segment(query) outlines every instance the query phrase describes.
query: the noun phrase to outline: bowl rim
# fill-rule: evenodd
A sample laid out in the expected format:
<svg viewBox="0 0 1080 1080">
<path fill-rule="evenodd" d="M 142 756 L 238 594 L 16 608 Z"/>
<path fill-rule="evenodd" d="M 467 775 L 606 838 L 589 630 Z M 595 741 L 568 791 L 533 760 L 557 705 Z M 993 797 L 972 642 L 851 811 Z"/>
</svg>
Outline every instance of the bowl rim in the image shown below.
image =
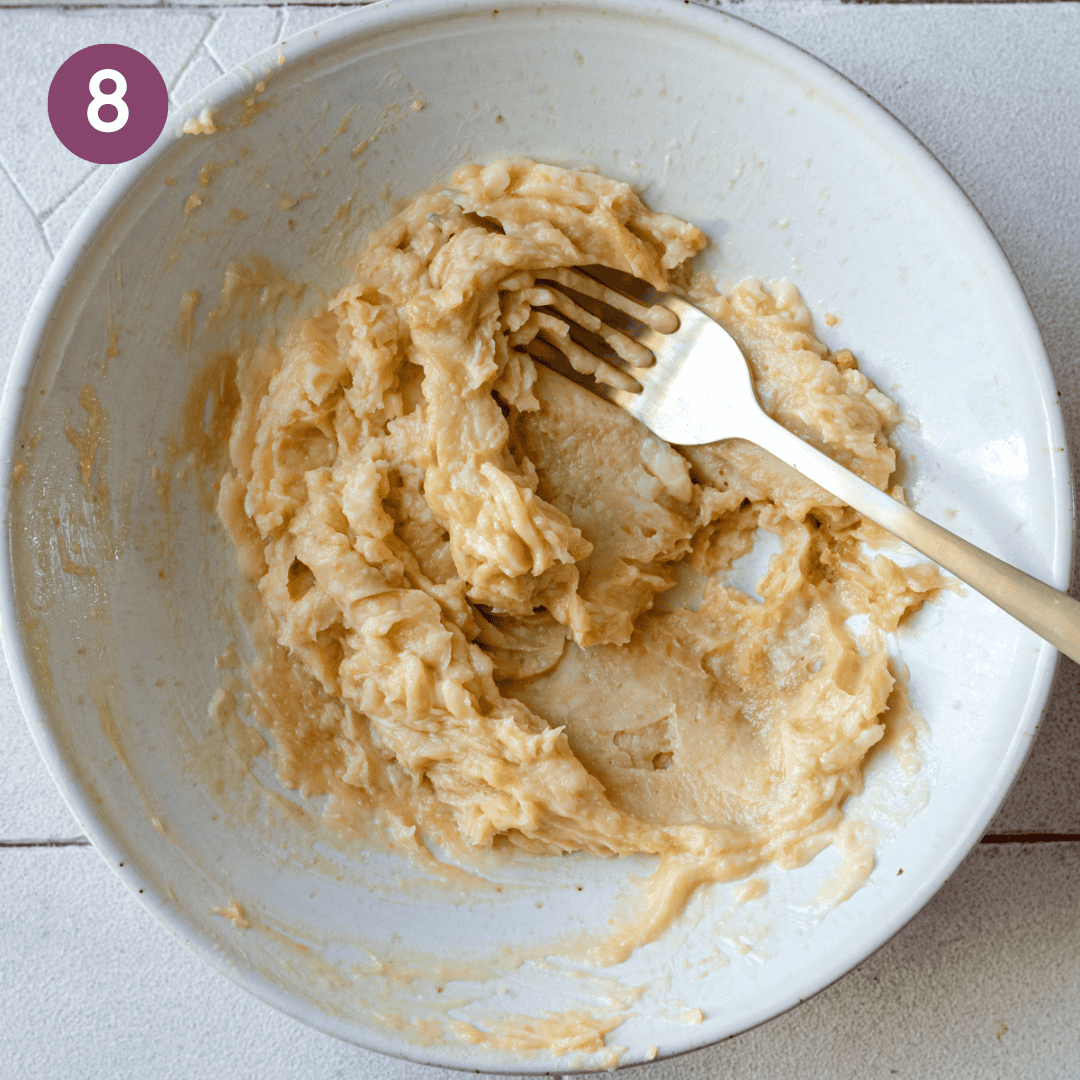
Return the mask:
<svg viewBox="0 0 1080 1080">
<path fill-rule="evenodd" d="M 41 283 L 24 322 L 0 400 L 0 516 L 6 533 L 0 565 L 0 636 L 17 699 L 42 759 L 69 809 L 93 845 L 137 899 L 167 929 L 202 960 L 264 1002 L 322 1032 L 385 1055 L 444 1068 L 497 1073 L 502 1070 L 484 1062 L 467 1063 L 419 1048 L 373 1038 L 359 1042 L 353 1029 L 253 972 L 236 967 L 218 952 L 181 910 L 159 895 L 127 856 L 91 797 L 81 787 L 50 727 L 47 711 L 32 674 L 28 645 L 18 619 L 10 535 L 10 505 L 20 432 L 30 381 L 66 284 L 143 176 L 179 139 L 183 122 L 206 107 L 223 108 L 248 92 L 260 76 L 256 72 L 273 69 L 286 46 L 290 65 L 318 55 L 324 49 L 414 25 L 489 14 L 494 8 L 484 0 L 379 0 L 372 4 L 344 11 L 266 48 L 212 82 L 198 96 L 172 112 L 161 136 L 145 154 L 116 168 L 73 227 Z M 856 115 L 885 128 L 890 141 L 906 150 L 905 159 L 930 179 L 953 213 L 966 218 L 999 285 L 1007 288 L 1038 375 L 1049 436 L 1066 451 L 1049 459 L 1057 523 L 1054 533 L 1051 584 L 1062 590 L 1068 587 L 1073 543 L 1073 485 L 1063 416 L 1050 362 L 1032 308 L 1008 259 L 980 212 L 948 170 L 897 117 L 837 69 L 772 31 L 694 0 L 680 5 L 659 0 L 499 0 L 501 12 L 610 14 L 650 20 L 707 35 L 741 38 L 763 53 L 780 57 L 823 80 Z M 999 780 L 972 811 L 967 828 L 938 857 L 935 873 L 856 949 L 841 950 L 842 959 L 791 986 L 786 1003 L 761 1009 L 760 1014 L 728 1036 L 741 1033 L 779 1016 L 828 987 L 891 940 L 941 888 L 978 841 L 1022 771 L 1050 693 L 1057 664 L 1056 650 L 1043 642 L 1015 735 L 998 771 Z M 661 1054 L 660 1061 L 700 1049 L 718 1040 L 712 1038 Z M 522 1061 L 512 1067 L 521 1074 L 550 1072 L 545 1063 Z M 563 1074 L 584 1071 L 557 1066 Z"/>
</svg>

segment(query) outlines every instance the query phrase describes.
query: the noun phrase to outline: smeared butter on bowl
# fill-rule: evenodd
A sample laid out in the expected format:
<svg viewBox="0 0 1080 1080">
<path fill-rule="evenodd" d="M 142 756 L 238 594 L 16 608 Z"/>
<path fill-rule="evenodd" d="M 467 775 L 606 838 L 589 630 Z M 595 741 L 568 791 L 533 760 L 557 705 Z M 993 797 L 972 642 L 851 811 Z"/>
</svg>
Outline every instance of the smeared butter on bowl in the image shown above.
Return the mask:
<svg viewBox="0 0 1080 1080">
<path fill-rule="evenodd" d="M 311 796 L 329 796 L 325 814 L 345 827 L 363 817 L 412 840 L 418 855 L 468 858 L 472 850 L 660 856 L 638 908 L 589 951 L 591 964 L 614 964 L 661 933 L 701 883 L 738 879 L 769 863 L 794 868 L 836 842 L 849 870 L 836 898 L 855 890 L 873 865 L 871 836 L 844 819 L 843 802 L 861 790 L 866 756 L 889 728 L 914 723 L 885 645 L 888 634 L 943 583 L 932 566 L 902 566 L 880 550 L 882 535 L 848 508 L 756 447 L 736 440 L 680 450 L 661 442 L 627 414 L 534 363 L 522 349 L 543 323 L 538 271 L 602 263 L 693 298 L 737 339 L 748 360 L 762 404 L 772 416 L 884 490 L 897 464 L 890 433 L 901 417 L 846 353 L 834 355 L 818 340 L 796 288 L 745 282 L 725 297 L 686 263 L 706 242 L 694 226 L 648 209 L 626 184 L 518 159 L 458 169 L 448 193 L 421 194 L 368 239 L 351 284 L 274 346 L 236 356 L 236 401 L 218 504 L 245 575 L 257 587 L 265 648 L 252 671 L 254 715 L 272 737 L 281 781 Z M 764 530 L 779 545 L 753 595 L 732 584 L 733 568 Z"/>
</svg>

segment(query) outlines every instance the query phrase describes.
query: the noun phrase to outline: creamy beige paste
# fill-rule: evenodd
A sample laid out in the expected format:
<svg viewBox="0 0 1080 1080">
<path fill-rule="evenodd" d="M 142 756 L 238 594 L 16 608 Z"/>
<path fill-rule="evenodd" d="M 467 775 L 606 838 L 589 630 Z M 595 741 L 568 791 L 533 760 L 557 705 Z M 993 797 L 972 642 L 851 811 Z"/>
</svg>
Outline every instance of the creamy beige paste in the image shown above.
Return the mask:
<svg viewBox="0 0 1080 1080">
<path fill-rule="evenodd" d="M 532 361 L 522 349 L 542 326 L 549 291 L 536 283 L 537 271 L 602 263 L 694 299 L 739 341 L 768 414 L 880 488 L 888 490 L 897 455 L 889 434 L 900 418 L 896 406 L 859 371 L 850 353 L 832 354 L 817 338 L 796 288 L 745 282 L 726 297 L 686 263 L 706 242 L 694 226 L 648 209 L 625 183 L 517 159 L 458 169 L 450 191 L 421 195 L 369 239 L 351 282 L 324 310 L 299 322 L 269 355 L 239 365 L 237 406 L 218 503 L 246 576 L 257 584 L 270 637 L 258 677 L 280 775 L 287 785 L 331 797 L 328 815 L 344 823 L 366 813 L 400 835 L 417 835 L 461 851 L 510 845 L 541 853 L 660 854 L 643 920 L 598 960 L 615 961 L 658 933 L 700 882 L 737 878 L 768 862 L 795 867 L 842 837 L 843 801 L 860 790 L 867 752 L 883 737 L 895 684 L 884 638 L 942 582 L 931 566 L 903 567 L 871 548 L 882 536 L 854 512 L 761 450 L 739 440 L 680 450 L 661 442 L 629 415 Z M 780 547 L 751 596 L 728 581 L 734 562 L 751 550 L 759 529 L 773 534 Z"/>
</svg>

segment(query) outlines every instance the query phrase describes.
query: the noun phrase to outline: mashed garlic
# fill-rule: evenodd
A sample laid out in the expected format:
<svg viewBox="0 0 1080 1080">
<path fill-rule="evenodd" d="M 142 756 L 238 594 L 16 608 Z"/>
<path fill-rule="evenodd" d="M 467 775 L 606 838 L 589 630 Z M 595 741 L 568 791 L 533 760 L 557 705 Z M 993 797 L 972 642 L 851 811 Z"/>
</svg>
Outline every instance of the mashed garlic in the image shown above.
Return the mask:
<svg viewBox="0 0 1080 1080">
<path fill-rule="evenodd" d="M 900 414 L 844 354 L 834 355 L 818 340 L 796 289 L 746 282 L 724 298 L 703 275 L 690 281 L 685 262 L 706 244 L 694 226 L 648 209 L 625 183 L 517 159 L 459 169 L 451 192 L 422 194 L 369 239 L 351 283 L 325 309 L 295 325 L 264 374 L 244 369 L 219 507 L 247 576 L 257 585 L 271 640 L 261 665 L 262 717 L 273 733 L 283 782 L 331 798 L 329 813 L 342 821 L 365 809 L 402 833 L 412 830 L 463 849 L 511 844 L 532 852 L 655 853 L 664 857 L 651 883 L 650 913 L 626 948 L 654 936 L 699 882 L 740 877 L 766 862 L 798 866 L 838 837 L 844 799 L 860 790 L 866 753 L 882 738 L 895 682 L 883 639 L 941 583 L 932 567 L 905 568 L 866 547 L 881 536 L 848 508 L 764 452 L 739 440 L 677 451 L 613 406 L 535 363 L 522 351 L 542 320 L 537 271 L 602 263 L 688 295 L 731 332 L 746 353 L 762 403 L 774 418 L 884 490 L 897 460 L 887 433 Z M 780 547 L 752 596 L 729 583 L 732 565 L 752 547 L 760 529 L 772 534 Z"/>
</svg>

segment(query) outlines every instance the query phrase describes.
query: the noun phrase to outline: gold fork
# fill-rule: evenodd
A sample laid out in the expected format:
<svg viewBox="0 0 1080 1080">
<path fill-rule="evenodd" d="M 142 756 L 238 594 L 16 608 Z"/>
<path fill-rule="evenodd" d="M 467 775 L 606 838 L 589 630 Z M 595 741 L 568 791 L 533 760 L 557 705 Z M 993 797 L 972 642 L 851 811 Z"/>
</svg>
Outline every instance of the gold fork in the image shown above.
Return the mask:
<svg viewBox="0 0 1080 1080">
<path fill-rule="evenodd" d="M 991 600 L 1072 659 L 1080 663 L 1080 602 L 976 547 L 869 484 L 771 419 L 759 405 L 744 356 L 736 342 L 721 326 L 694 305 L 675 295 L 657 292 L 644 282 L 601 267 L 586 271 L 561 269 L 537 274 L 538 284 L 550 286 L 550 302 L 540 316 L 541 332 L 526 347 L 532 356 L 629 412 L 659 437 L 675 445 L 698 445 L 734 437 L 749 440 L 776 456 Z"/>
</svg>

